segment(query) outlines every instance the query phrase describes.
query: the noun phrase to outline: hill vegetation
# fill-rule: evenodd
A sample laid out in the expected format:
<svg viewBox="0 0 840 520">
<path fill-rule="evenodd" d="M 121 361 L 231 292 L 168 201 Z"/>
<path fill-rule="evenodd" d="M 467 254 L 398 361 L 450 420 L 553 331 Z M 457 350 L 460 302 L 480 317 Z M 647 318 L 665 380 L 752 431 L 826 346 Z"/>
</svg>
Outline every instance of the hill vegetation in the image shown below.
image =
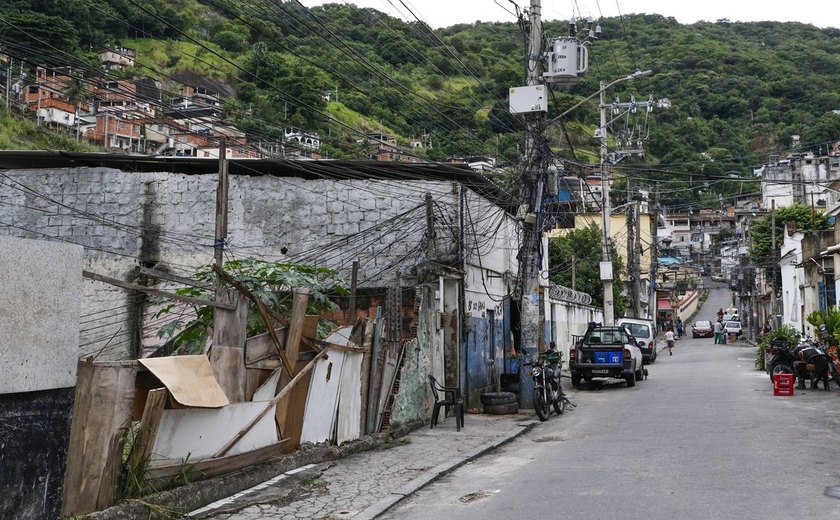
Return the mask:
<svg viewBox="0 0 840 520">
<path fill-rule="evenodd" d="M 185 70 L 225 82 L 234 94 L 224 103 L 224 118 L 246 131 L 279 139 L 288 124 L 321 133 L 324 151 L 332 158 L 358 158 L 362 150 L 358 142 L 367 131 L 397 134 L 401 145 L 427 134 L 433 145 L 418 152 L 435 161 L 454 156 L 490 155 L 515 165 L 523 138 L 522 123 L 507 113 L 508 87 L 524 84 L 524 27 L 516 22 L 462 24 L 434 32 L 421 21 L 406 22 L 373 10 L 334 3 L 309 10 L 296 2 L 258 3 L 226 0 L 6 0 L 0 8 L 0 46 L 11 55 L 25 56 L 29 65 L 73 65 L 89 76 L 97 73 L 96 50 L 109 43 L 136 49 L 138 69 L 117 74 L 148 75 L 165 82 Z M 619 169 L 642 184 L 664 183 L 663 203 L 716 206 L 728 197 L 751 191 L 752 168 L 765 162 L 767 154 L 791 149 L 791 135 L 801 135 L 802 149 L 826 152 L 830 143 L 840 139 L 840 71 L 840 31 L 795 23 L 734 23 L 724 20 L 684 25 L 663 16 L 638 14 L 600 20 L 604 36 L 590 46 L 590 71 L 570 90 L 553 89 L 550 117 L 598 90 L 598 81 L 610 81 L 639 69 L 652 69 L 654 74 L 637 82 L 619 84 L 609 96 L 669 98 L 671 106 L 651 113 L 645 157 L 622 161 Z M 571 171 L 587 171 L 583 165 L 597 163 L 597 142 L 591 138 L 598 119 L 595 100 L 570 114 L 564 126 L 549 129 L 550 145 Z M 568 34 L 566 23 L 545 23 L 547 37 Z"/>
</svg>

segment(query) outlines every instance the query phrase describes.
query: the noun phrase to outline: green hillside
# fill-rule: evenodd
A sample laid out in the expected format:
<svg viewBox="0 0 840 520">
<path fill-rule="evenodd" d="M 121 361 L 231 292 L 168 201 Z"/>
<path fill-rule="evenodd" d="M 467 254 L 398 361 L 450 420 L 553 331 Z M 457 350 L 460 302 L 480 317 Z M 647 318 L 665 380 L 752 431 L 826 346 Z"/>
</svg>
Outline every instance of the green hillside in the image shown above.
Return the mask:
<svg viewBox="0 0 840 520">
<path fill-rule="evenodd" d="M 365 132 L 384 131 L 397 135 L 401 144 L 427 133 L 435 146 L 416 152 L 438 161 L 452 156 L 491 155 L 515 165 L 522 142 L 522 123 L 507 113 L 508 87 L 524 84 L 523 27 L 514 22 L 464 24 L 434 32 L 421 22 L 404 22 L 374 10 L 336 3 L 308 10 L 296 2 L 254 3 L 226 0 L 10 0 L 0 5 L 0 46 L 11 55 L 26 58 L 27 64 L 74 65 L 88 77 L 97 74 L 96 50 L 109 43 L 136 49 L 138 68 L 118 75 L 148 75 L 172 85 L 171 76 L 187 71 L 225 82 L 234 94 L 224 102 L 224 118 L 247 132 L 279 140 L 283 127 L 293 125 L 321 134 L 323 150 L 331 157 L 352 158 L 360 156 L 359 140 Z M 650 116 L 645 157 L 624 160 L 619 167 L 642 182 L 697 181 L 701 205 L 715 205 L 720 197 L 744 192 L 744 183 L 726 180 L 734 172 L 745 178 L 771 153 L 791 149 L 790 135 L 801 135 L 802 149 L 823 150 L 840 136 L 840 92 L 840 31 L 795 23 L 732 23 L 724 21 L 686 25 L 658 15 L 631 15 L 600 20 L 604 36 L 590 45 L 590 71 L 569 91 L 554 89 L 549 116 L 558 114 L 598 89 L 599 80 L 610 81 L 637 70 L 653 69 L 654 75 L 615 87 L 608 97 L 670 99 L 671 108 L 655 110 Z M 564 126 L 548 129 L 552 149 L 574 172 L 597 161 L 597 143 L 591 138 L 599 117 L 595 100 L 572 113 Z M 545 23 L 545 36 L 567 35 L 566 23 Z"/>
</svg>

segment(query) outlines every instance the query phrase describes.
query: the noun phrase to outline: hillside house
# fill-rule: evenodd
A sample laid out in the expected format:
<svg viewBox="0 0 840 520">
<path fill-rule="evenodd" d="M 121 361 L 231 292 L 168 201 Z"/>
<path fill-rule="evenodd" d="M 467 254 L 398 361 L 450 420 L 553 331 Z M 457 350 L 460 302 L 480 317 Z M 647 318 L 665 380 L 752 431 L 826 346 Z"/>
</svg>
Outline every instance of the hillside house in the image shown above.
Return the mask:
<svg viewBox="0 0 840 520">
<path fill-rule="evenodd" d="M 99 51 L 98 55 L 100 63 L 103 69 L 107 71 L 116 70 L 121 70 L 127 68 L 134 68 L 136 53 L 134 50 L 117 46 L 106 46 Z"/>
</svg>

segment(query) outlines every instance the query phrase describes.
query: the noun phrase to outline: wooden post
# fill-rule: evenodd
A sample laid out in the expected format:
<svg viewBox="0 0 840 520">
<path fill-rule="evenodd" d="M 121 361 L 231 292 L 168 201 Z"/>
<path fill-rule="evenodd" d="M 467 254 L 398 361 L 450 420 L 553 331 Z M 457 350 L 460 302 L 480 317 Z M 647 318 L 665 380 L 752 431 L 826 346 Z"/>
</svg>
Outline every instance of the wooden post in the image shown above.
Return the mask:
<svg viewBox="0 0 840 520">
<path fill-rule="evenodd" d="M 137 469 L 145 468 L 148 464 L 155 441 L 159 424 L 169 391 L 165 388 L 158 388 L 150 390 L 145 404 L 143 414 L 139 424 L 139 429 L 131 454 L 129 463 L 130 467 Z"/>
<path fill-rule="evenodd" d="M 427 193 L 425 197 L 426 220 L 427 230 L 427 251 L 426 249 L 427 258 L 430 260 L 436 256 L 435 231 L 434 216 L 433 212 L 432 197 L 431 193 Z"/>
<path fill-rule="evenodd" d="M 359 264 L 359 260 L 353 262 L 352 266 L 351 281 L 348 323 L 353 323 L 356 318 L 356 305 L 357 287 Z"/>
<path fill-rule="evenodd" d="M 223 256 L 227 230 L 228 188 L 228 166 L 226 156 L 226 139 L 223 135 L 220 139 L 219 154 L 219 166 L 218 183 L 216 197 L 215 230 L 214 255 L 215 265 L 222 268 L 224 260 Z M 221 288 L 221 283 L 217 279 L 217 286 Z"/>
<path fill-rule="evenodd" d="M 382 361 L 380 353 L 381 336 L 382 328 L 382 306 L 376 308 L 376 317 L 373 323 L 373 328 L 369 381 L 369 386 L 370 390 L 368 394 L 367 408 L 366 433 L 375 433 L 377 422 L 379 399 L 382 381 Z"/>
<path fill-rule="evenodd" d="M 244 350 L 246 335 L 248 308 L 246 297 L 234 289 L 224 289 L 217 294 L 217 299 L 224 302 L 235 306 L 235 310 L 231 311 L 217 307 L 214 312 L 213 345 L 210 354 L 210 362 L 216 377 L 231 403 L 244 401 L 245 392 L 245 373 Z"/>
<path fill-rule="evenodd" d="M 287 358 L 293 363 L 297 361 L 307 307 L 309 302 L 310 292 L 309 288 L 299 288 L 294 291 L 291 315 L 288 332 L 286 339 L 285 353 Z M 288 402 L 278 403 L 276 414 L 276 420 L 281 429 L 281 433 L 285 435 L 285 431 L 287 422 L 288 406 Z M 280 387 L 285 389 L 290 383 L 291 373 L 280 376 Z"/>
</svg>

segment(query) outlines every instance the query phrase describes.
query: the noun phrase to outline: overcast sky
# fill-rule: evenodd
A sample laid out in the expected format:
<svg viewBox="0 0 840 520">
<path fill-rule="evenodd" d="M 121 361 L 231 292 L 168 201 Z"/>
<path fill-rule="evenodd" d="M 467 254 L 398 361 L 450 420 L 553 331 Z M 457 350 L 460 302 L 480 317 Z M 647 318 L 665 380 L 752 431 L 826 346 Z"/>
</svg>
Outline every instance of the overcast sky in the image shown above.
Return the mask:
<svg viewBox="0 0 840 520">
<path fill-rule="evenodd" d="M 679 22 L 689 24 L 700 20 L 711 21 L 726 18 L 732 21 L 795 21 L 812 24 L 821 27 L 840 27 L 840 0 L 622 0 L 542 0 L 543 16 L 546 20 L 567 19 L 574 15 L 596 18 L 618 16 L 619 10 L 623 14 L 639 13 L 658 14 L 675 17 Z M 405 19 L 413 19 L 403 3 L 416 14 L 436 28 L 477 21 L 513 21 L 512 9 L 511 0 L 401 0 L 357 0 L 350 2 L 335 0 L 328 2 L 321 0 L 300 0 L 305 6 L 312 6 L 327 3 L 352 3 L 362 7 L 371 7 Z M 520 6 L 528 7 L 530 0 L 516 0 Z"/>
</svg>

